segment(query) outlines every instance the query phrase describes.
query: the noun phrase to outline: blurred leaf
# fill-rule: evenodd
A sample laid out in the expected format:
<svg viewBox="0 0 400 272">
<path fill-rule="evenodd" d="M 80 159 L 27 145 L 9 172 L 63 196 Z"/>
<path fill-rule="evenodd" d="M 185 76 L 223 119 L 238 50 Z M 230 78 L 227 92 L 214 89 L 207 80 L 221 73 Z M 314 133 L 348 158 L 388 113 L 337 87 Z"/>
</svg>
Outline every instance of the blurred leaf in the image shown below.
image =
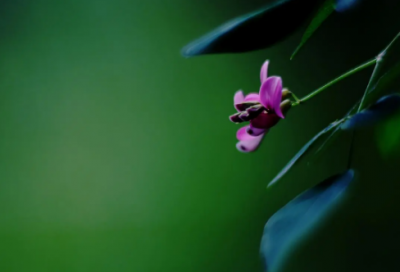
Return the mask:
<svg viewBox="0 0 400 272">
<path fill-rule="evenodd" d="M 320 8 L 308 27 L 305 32 L 300 43 L 294 52 L 291 57 L 292 60 L 294 57 L 313 34 L 319 27 L 332 13 L 335 9 L 335 0 L 326 0 Z"/>
<path fill-rule="evenodd" d="M 336 6 L 335 4 L 336 10 L 340 12 L 345 11 L 353 7 L 359 0 L 336 0 Z"/>
<path fill-rule="evenodd" d="M 343 118 L 342 120 L 337 121 L 332 123 L 312 138 L 307 144 L 303 146 L 300 150 L 289 162 L 278 174 L 268 185 L 268 187 L 269 187 L 274 184 L 284 176 L 301 158 L 306 154 L 310 147 L 311 147 L 324 135 L 342 123 Z"/>
<path fill-rule="evenodd" d="M 399 32 L 395 38 L 392 41 L 378 56 L 376 65 L 373 73 L 370 80 L 366 91 L 365 98 L 361 106 L 362 110 L 366 105 L 367 106 L 373 103 L 382 95 L 382 91 L 386 90 L 393 84 L 396 79 L 399 79 L 400 73 L 400 33 Z"/>
<path fill-rule="evenodd" d="M 352 116 L 351 118 L 346 120 L 341 126 L 341 129 L 346 130 L 358 129 L 361 128 L 378 124 L 380 122 L 390 117 L 394 114 L 400 110 L 400 95 L 396 94 L 385 96 L 380 99 L 374 104 L 367 109 L 361 111 Z"/>
<path fill-rule="evenodd" d="M 378 145 L 380 151 L 383 156 L 386 156 L 390 155 L 394 152 L 400 151 L 400 114 L 397 114 L 385 122 L 379 125 L 377 129 Z"/>
<path fill-rule="evenodd" d="M 269 47 L 282 40 L 299 28 L 311 15 L 322 0 L 281 0 L 274 3 L 254 12 L 238 17 L 222 25 L 213 31 L 185 46 L 182 50 L 182 56 L 189 57 L 207 54 L 230 53 L 237 53 L 251 51 Z"/>
<path fill-rule="evenodd" d="M 318 225 L 339 202 L 343 193 L 354 178 L 354 170 L 349 170 L 342 174 L 334 176 L 324 181 L 318 185 L 306 191 L 298 196 L 283 207 L 270 218 L 265 226 L 260 249 L 266 270 L 271 271 L 275 270 L 286 257 L 288 252 L 303 238 L 314 230 Z"/>
</svg>

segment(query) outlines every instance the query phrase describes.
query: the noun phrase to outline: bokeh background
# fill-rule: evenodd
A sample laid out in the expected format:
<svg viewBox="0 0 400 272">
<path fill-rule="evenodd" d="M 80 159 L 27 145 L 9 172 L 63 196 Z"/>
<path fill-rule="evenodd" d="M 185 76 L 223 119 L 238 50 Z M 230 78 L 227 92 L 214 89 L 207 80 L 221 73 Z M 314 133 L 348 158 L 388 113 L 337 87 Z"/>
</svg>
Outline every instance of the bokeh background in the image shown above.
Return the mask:
<svg viewBox="0 0 400 272">
<path fill-rule="evenodd" d="M 305 160 L 279 183 L 267 191 L 265 186 L 305 142 L 329 123 L 342 116 L 364 91 L 372 70 L 368 69 L 339 83 L 303 106 L 292 109 L 287 118 L 272 130 L 257 153 L 243 154 L 235 150 L 237 125 L 230 123 L 227 118 L 233 111 L 233 93 L 240 88 L 249 93 L 259 89 L 259 69 L 265 59 L 270 59 L 270 74 L 282 76 L 285 85 L 298 95 L 303 96 L 349 69 L 377 55 L 400 30 L 398 15 L 400 4 L 390 0 L 366 1 L 349 13 L 333 15 L 292 62 L 288 59 L 301 37 L 301 30 L 273 48 L 245 54 L 210 56 L 185 59 L 178 54 L 182 46 L 229 19 L 257 8 L 271 1 L 177 0 L 64 0 L 1 0 L 0 7 L 0 271 L 8 272 L 83 271 L 155 271 L 199 271 L 217 272 L 262 271 L 258 250 L 264 224 L 271 215 L 297 194 L 332 174 L 345 170 L 350 136 L 344 134 L 322 157 L 310 164 Z M 377 130 L 368 130 L 357 133 L 353 163 L 359 174 L 346 202 L 314 235 L 293 252 L 283 271 L 400 271 L 398 260 L 400 240 L 400 188 L 398 172 L 400 150 L 396 144 L 399 132 L 384 126 Z M 268 35 L 268 29 L 290 22 L 291 18 L 282 18 L 276 25 L 266 26 L 263 35 Z"/>
</svg>

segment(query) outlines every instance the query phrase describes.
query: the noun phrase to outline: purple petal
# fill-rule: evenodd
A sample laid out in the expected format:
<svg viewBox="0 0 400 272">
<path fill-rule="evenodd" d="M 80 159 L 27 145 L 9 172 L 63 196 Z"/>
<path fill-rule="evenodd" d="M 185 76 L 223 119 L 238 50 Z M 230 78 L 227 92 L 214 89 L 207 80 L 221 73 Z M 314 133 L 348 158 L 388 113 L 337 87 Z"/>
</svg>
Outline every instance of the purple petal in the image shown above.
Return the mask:
<svg viewBox="0 0 400 272">
<path fill-rule="evenodd" d="M 256 151 L 258 148 L 260 144 L 263 139 L 264 135 L 259 137 L 261 138 L 259 139 L 247 141 L 240 141 L 236 144 L 236 148 L 241 152 L 247 153 Z"/>
<path fill-rule="evenodd" d="M 234 114 L 230 116 L 229 117 L 230 121 L 236 123 L 240 123 L 244 121 L 239 117 L 240 113 L 235 113 L 237 114 Z"/>
<path fill-rule="evenodd" d="M 245 98 L 244 101 L 257 101 L 257 103 L 260 99 L 259 98 L 259 94 L 257 93 L 252 93 L 248 94 Z"/>
<path fill-rule="evenodd" d="M 246 131 L 248 134 L 254 137 L 259 136 L 265 133 L 266 133 L 267 129 L 262 129 L 254 127 L 251 124 L 247 127 Z"/>
<path fill-rule="evenodd" d="M 251 107 L 258 105 L 260 103 L 257 101 L 246 101 L 248 102 L 243 102 L 235 105 L 236 108 L 239 112 L 244 111 Z M 262 106 L 261 104 L 260 106 Z"/>
<path fill-rule="evenodd" d="M 268 129 L 274 126 L 278 123 L 281 118 L 279 117 L 275 114 L 271 114 L 264 112 L 263 112 L 260 114 L 255 118 L 250 121 L 252 127 L 262 129 Z"/>
<path fill-rule="evenodd" d="M 237 132 L 236 136 L 239 141 L 245 141 L 254 139 L 255 137 L 252 136 L 247 133 L 247 128 L 251 127 L 250 126 L 246 126 L 241 128 L 237 131 Z"/>
<path fill-rule="evenodd" d="M 260 75 L 261 84 L 265 82 L 263 81 L 266 81 L 268 76 L 268 68 L 269 62 L 267 59 L 267 62 L 266 60 L 262 66 L 261 70 Z"/>
<path fill-rule="evenodd" d="M 234 106 L 239 112 L 239 109 L 235 106 L 238 104 L 243 102 L 245 98 L 244 97 L 243 91 L 240 90 L 236 92 L 234 96 Z"/>
<path fill-rule="evenodd" d="M 249 113 L 245 111 L 239 114 L 239 118 L 243 121 L 249 121 L 251 120 L 251 116 L 250 113 Z"/>
<path fill-rule="evenodd" d="M 251 136 L 246 133 L 247 136 L 243 136 L 244 140 L 240 140 L 236 145 L 237 149 L 242 152 L 252 152 L 256 150 L 264 137 L 265 133 L 260 135 L 256 137 Z M 245 127 L 240 130 L 245 129 L 246 129 L 246 127 Z"/>
<path fill-rule="evenodd" d="M 247 141 L 241 141 L 236 144 L 237 149 L 242 152 L 246 153 L 255 151 L 258 147 L 263 137 L 262 135 L 260 139 L 251 140 Z"/>
<path fill-rule="evenodd" d="M 280 104 L 282 99 L 282 79 L 279 77 L 269 77 L 262 85 L 260 89 L 260 101 L 261 103 L 266 109 L 274 111 L 276 115 L 280 117 L 280 118 L 284 118 L 283 114 L 280 108 Z"/>
</svg>

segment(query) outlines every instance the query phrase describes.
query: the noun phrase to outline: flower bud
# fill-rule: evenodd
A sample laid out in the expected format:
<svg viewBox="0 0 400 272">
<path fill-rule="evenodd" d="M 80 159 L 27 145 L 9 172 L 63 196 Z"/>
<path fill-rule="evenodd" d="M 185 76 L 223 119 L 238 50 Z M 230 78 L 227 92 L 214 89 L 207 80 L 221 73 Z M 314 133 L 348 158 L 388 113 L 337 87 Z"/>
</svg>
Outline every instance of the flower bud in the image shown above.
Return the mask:
<svg viewBox="0 0 400 272">
<path fill-rule="evenodd" d="M 292 94 L 289 90 L 285 88 L 285 89 L 282 90 L 282 101 L 283 101 L 291 97 L 292 95 Z"/>
<path fill-rule="evenodd" d="M 245 112 L 242 112 L 239 114 L 239 118 L 243 121 L 250 121 L 251 117 L 250 113 L 247 112 L 247 111 L 243 111 Z"/>
<path fill-rule="evenodd" d="M 261 103 L 257 102 L 258 101 L 245 101 L 247 102 L 243 102 L 241 103 L 235 104 L 235 107 L 240 111 L 244 111 L 248 109 L 250 107 L 254 106 Z"/>
<path fill-rule="evenodd" d="M 249 113 L 249 118 L 252 119 L 257 117 L 264 109 L 264 107 L 260 104 L 253 106 L 248 108 L 248 109 L 245 111 Z"/>
<path fill-rule="evenodd" d="M 288 99 L 284 100 L 282 103 L 281 101 L 280 107 L 282 111 L 282 112 L 285 116 L 287 112 L 288 112 L 292 105 L 292 102 Z"/>
<path fill-rule="evenodd" d="M 241 123 L 244 121 L 238 116 L 242 113 L 235 113 L 237 114 L 232 114 L 234 115 L 229 116 L 230 121 L 236 123 Z"/>
</svg>

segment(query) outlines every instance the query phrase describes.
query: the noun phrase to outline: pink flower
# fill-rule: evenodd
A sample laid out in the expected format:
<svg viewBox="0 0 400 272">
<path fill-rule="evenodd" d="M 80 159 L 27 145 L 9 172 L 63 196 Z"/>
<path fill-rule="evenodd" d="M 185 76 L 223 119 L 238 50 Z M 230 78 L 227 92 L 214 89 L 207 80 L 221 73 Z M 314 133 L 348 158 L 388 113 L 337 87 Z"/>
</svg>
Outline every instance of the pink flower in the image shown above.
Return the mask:
<svg viewBox="0 0 400 272">
<path fill-rule="evenodd" d="M 282 79 L 276 76 L 268 77 L 267 73 L 269 61 L 267 59 L 262 66 L 260 74 L 261 85 L 259 93 L 251 93 L 245 96 L 241 90 L 235 93 L 234 98 L 234 106 L 238 112 L 230 117 L 231 122 L 240 123 L 247 121 L 251 123 L 247 126 L 243 127 L 238 130 L 237 135 L 238 142 L 237 145 L 238 150 L 244 152 L 251 152 L 257 149 L 263 138 L 270 128 L 277 124 L 279 120 L 285 118 L 282 111 L 286 111 L 290 108 L 291 104 L 290 100 L 286 100 L 282 102 L 282 99 L 288 95 L 291 95 L 289 91 L 283 89 L 282 84 Z"/>
</svg>

